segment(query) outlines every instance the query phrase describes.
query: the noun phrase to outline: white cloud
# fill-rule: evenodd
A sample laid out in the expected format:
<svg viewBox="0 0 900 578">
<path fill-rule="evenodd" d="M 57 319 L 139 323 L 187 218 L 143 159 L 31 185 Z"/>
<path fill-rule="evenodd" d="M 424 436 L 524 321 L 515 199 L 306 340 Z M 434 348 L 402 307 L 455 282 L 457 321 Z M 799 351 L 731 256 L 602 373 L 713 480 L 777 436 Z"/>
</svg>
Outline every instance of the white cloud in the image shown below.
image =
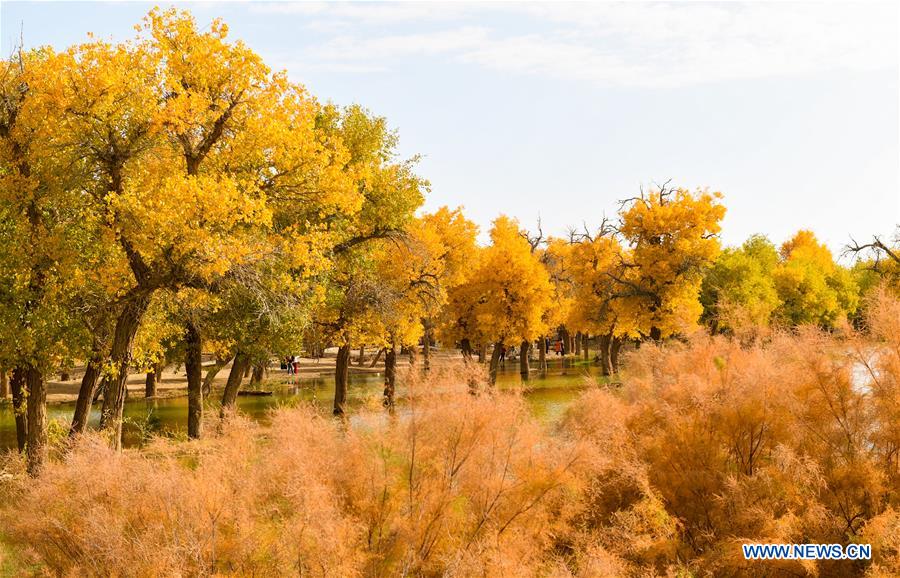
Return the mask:
<svg viewBox="0 0 900 578">
<path fill-rule="evenodd" d="M 577 79 L 614 85 L 656 87 L 684 86 L 724 80 L 810 74 L 839 69 L 866 70 L 897 67 L 898 8 L 888 4 L 716 4 L 682 3 L 656 4 L 566 3 L 552 4 L 339 3 L 333 4 L 273 4 L 258 6 L 259 10 L 294 12 L 308 15 L 314 28 L 331 37 L 303 56 L 316 68 L 387 70 L 400 59 L 421 56 L 436 56 L 506 72 Z M 405 32 L 427 22 L 430 29 L 443 24 L 443 30 Z"/>
</svg>

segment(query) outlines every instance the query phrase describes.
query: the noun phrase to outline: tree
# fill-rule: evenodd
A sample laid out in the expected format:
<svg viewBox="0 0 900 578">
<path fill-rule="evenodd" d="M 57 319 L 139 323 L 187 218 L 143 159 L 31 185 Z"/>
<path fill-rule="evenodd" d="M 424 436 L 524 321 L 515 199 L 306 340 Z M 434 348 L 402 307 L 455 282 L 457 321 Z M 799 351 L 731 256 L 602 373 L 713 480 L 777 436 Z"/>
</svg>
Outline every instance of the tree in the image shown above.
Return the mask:
<svg viewBox="0 0 900 578">
<path fill-rule="evenodd" d="M 125 379 L 130 368 L 134 337 L 155 291 L 190 289 L 213 292 L 230 271 L 276 248 L 290 269 L 305 270 L 323 268 L 324 242 L 331 234 L 323 219 L 358 210 L 360 199 L 344 170 L 347 158 L 343 146 L 317 129 L 318 106 L 301 87 L 288 83 L 283 74 L 272 74 L 259 58 L 242 44 L 226 42 L 227 26 L 216 20 L 202 33 L 187 12 L 153 10 L 135 42 L 113 45 L 93 40 L 54 57 L 46 85 L 37 94 L 45 118 L 53 118 L 54 130 L 47 138 L 55 156 L 80 169 L 86 183 L 79 189 L 90 202 L 90 216 L 105 226 L 105 236 L 115 243 L 131 270 L 125 284 L 118 289 L 118 316 L 110 346 L 111 374 L 105 390 L 102 423 L 119 443 Z M 309 201 L 295 211 L 281 209 L 280 203 Z M 192 396 L 195 411 L 200 396 Z M 273 231 L 281 245 L 273 244 Z"/>
<path fill-rule="evenodd" d="M 622 253 L 622 274 L 612 274 L 618 288 L 611 297 L 622 334 L 647 337 L 656 340 L 694 327 L 703 310 L 698 298 L 704 270 L 718 255 L 720 247 L 717 237 L 725 209 L 718 201 L 723 195 L 702 190 L 692 193 L 684 189 L 672 189 L 665 185 L 654 191 L 623 202 L 618 231 L 629 250 Z"/>
<path fill-rule="evenodd" d="M 90 285 L 92 267 L 103 252 L 104 241 L 89 213 L 81 189 L 83 182 L 78 165 L 60 157 L 48 142 L 57 129 L 40 99 L 46 85 L 57 72 L 53 66 L 57 55 L 48 50 L 19 52 L 11 59 L 0 62 L 0 246 L 0 319 L 5 335 L 0 342 L 0 366 L 13 368 L 10 380 L 16 421 L 19 448 L 26 450 L 29 474 L 38 474 L 42 469 L 47 453 L 46 408 L 46 374 L 67 360 L 86 356 L 92 338 L 86 331 L 77 307 L 104 290 Z"/>
<path fill-rule="evenodd" d="M 844 254 L 852 256 L 855 260 L 853 268 L 853 274 L 862 295 L 868 294 L 870 290 L 884 281 L 900 294 L 900 238 L 900 227 L 899 225 L 891 241 L 885 241 L 882 236 L 874 235 L 869 243 L 860 244 L 854 240 L 845 248 Z"/>
<path fill-rule="evenodd" d="M 525 341 L 530 342 L 547 332 L 546 318 L 553 305 L 554 290 L 547 271 L 521 232 L 517 222 L 502 215 L 494 221 L 490 234 L 492 244 L 483 250 L 468 279 L 452 290 L 449 300 L 451 324 L 465 338 L 475 338 L 494 345 L 490 366 L 490 380 L 495 383 L 502 347 L 509 345 L 518 345 Z"/>
<path fill-rule="evenodd" d="M 604 224 L 594 236 L 584 232 L 565 245 L 573 289 L 572 305 L 568 323 L 587 333 L 597 333 L 601 369 L 604 376 L 618 372 L 618 353 L 624 334 L 619 325 L 613 298 L 620 289 L 616 280 L 625 276 L 625 260 L 624 249 L 610 228 Z"/>
<path fill-rule="evenodd" d="M 374 316 L 369 318 L 368 333 L 375 342 L 385 348 L 385 406 L 393 408 L 396 376 L 396 355 L 398 347 L 413 347 L 421 336 L 425 336 L 425 347 L 428 352 L 432 322 L 447 300 L 447 292 L 462 281 L 467 258 L 475 251 L 476 225 L 464 217 L 460 209 L 453 210 L 443 207 L 433 213 L 427 213 L 409 223 L 401 240 L 379 242 L 375 255 L 375 277 L 380 287 L 377 307 L 373 308 Z"/>
<path fill-rule="evenodd" d="M 769 325 L 773 314 L 780 304 L 773 274 L 779 263 L 779 254 L 774 246 L 765 236 L 753 235 L 741 247 L 725 249 L 705 274 L 701 288 L 700 301 L 704 307 L 703 320 L 709 324 L 713 332 L 744 327 L 764 327 Z"/>
<path fill-rule="evenodd" d="M 775 313 L 781 321 L 790 325 L 815 324 L 825 327 L 833 327 L 855 311 L 859 301 L 857 287 L 849 271 L 835 263 L 829 249 L 818 241 L 811 231 L 802 230 L 782 245 L 780 253 L 782 261 L 775 271 L 775 284 L 781 304 Z"/>
<path fill-rule="evenodd" d="M 485 248 L 476 245 L 468 256 L 468 270 L 464 272 L 461 281 L 448 291 L 447 301 L 441 311 L 439 329 L 442 340 L 460 344 L 464 359 L 469 360 L 476 349 L 481 350 L 482 346 L 487 344 L 487 338 L 481 331 L 481 327 L 475 318 L 476 308 L 480 305 L 481 297 L 478 293 L 479 289 L 474 282 L 475 273 L 480 269 L 480 263 L 484 256 Z"/>
<path fill-rule="evenodd" d="M 352 341 L 369 338 L 366 326 L 374 308 L 384 301 L 384 286 L 378 281 L 373 249 L 378 241 L 400 238 L 424 199 L 429 184 L 413 172 L 418 159 L 398 160 L 396 152 L 397 134 L 389 130 L 385 119 L 371 114 L 360 106 L 352 106 L 342 109 L 327 105 L 318 113 L 317 124 L 324 134 L 344 144 L 349 155 L 346 170 L 352 179 L 360 201 L 357 211 L 328 221 L 329 231 L 334 233 L 334 243 L 329 249 L 334 265 L 331 270 L 323 273 L 324 299 L 315 319 L 327 340 L 339 346 L 335 378 L 334 414 L 344 415 Z"/>
<path fill-rule="evenodd" d="M 300 274 L 293 275 L 285 272 L 277 257 L 267 261 L 253 264 L 234 271 L 217 291 L 218 306 L 205 320 L 208 336 L 217 343 L 224 358 L 232 358 L 232 365 L 221 402 L 223 415 L 233 408 L 247 367 L 266 362 L 274 352 L 282 356 L 300 350 L 303 339 L 303 332 L 310 320 L 311 310 L 316 304 L 315 286 Z"/>
<path fill-rule="evenodd" d="M 423 307 L 422 316 L 424 343 L 424 368 L 428 370 L 430 359 L 430 345 L 435 336 L 434 332 L 441 309 L 447 301 L 447 292 L 462 281 L 465 277 L 468 260 L 475 252 L 478 227 L 464 216 L 461 207 L 451 211 L 448 207 L 442 207 L 433 213 L 427 213 L 412 223 L 410 237 L 416 250 L 410 254 L 410 262 L 412 266 L 411 285 Z"/>
<path fill-rule="evenodd" d="M 553 296 L 553 307 L 549 309 L 545 316 L 548 332 L 561 333 L 565 344 L 570 328 L 580 327 L 581 320 L 573 310 L 576 305 L 576 281 L 573 277 L 572 268 L 574 264 L 571 243 L 565 239 L 550 237 L 544 243 L 544 247 L 537 251 L 540 259 L 547 270 L 554 289 Z M 539 360 L 540 368 L 544 372 L 547 367 L 546 355 L 547 343 L 547 334 L 540 336 Z M 537 239 L 543 235 L 539 232 L 536 236 L 531 237 L 530 243 L 535 247 Z M 564 351 L 568 351 L 567 343 Z"/>
</svg>

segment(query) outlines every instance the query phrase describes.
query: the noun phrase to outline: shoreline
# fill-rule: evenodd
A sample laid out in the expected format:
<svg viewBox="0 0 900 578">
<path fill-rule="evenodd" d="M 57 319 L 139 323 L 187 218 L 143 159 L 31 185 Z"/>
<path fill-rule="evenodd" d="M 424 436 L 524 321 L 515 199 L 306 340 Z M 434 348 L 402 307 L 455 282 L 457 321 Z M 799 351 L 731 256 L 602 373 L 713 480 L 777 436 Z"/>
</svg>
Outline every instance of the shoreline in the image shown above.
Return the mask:
<svg viewBox="0 0 900 578">
<path fill-rule="evenodd" d="M 71 370 L 71 379 L 66 381 L 54 380 L 47 380 L 47 404 L 52 405 L 74 404 L 77 399 L 85 366 L 77 366 Z M 187 379 L 182 364 L 168 365 L 157 382 L 157 395 L 152 399 L 163 399 L 179 397 L 187 394 Z M 322 379 L 333 378 L 336 368 L 336 352 L 326 351 L 326 355 L 319 359 L 309 358 L 300 358 L 299 373 L 294 376 L 301 379 Z M 373 366 L 372 362 L 377 350 L 371 355 L 366 355 L 360 364 L 357 353 L 352 356 L 349 371 L 350 375 L 379 375 L 384 373 L 383 355 Z M 129 373 L 126 383 L 129 397 L 146 398 L 145 393 L 146 373 Z M 232 365 L 230 362 L 221 368 L 211 383 L 212 390 L 223 390 Z M 286 370 L 281 369 L 279 364 L 271 362 L 261 383 L 282 377 L 288 377 Z M 438 350 L 433 352 L 433 357 L 441 360 L 462 358 L 456 350 Z M 407 357 L 398 355 L 397 368 L 408 367 L 409 361 Z M 214 364 L 213 360 L 204 360 L 203 365 L 203 375 Z M 246 389 L 249 384 L 249 378 L 245 378 L 242 384 L 242 389 Z M 0 399 L 0 405 L 11 403 L 11 399 Z"/>
</svg>

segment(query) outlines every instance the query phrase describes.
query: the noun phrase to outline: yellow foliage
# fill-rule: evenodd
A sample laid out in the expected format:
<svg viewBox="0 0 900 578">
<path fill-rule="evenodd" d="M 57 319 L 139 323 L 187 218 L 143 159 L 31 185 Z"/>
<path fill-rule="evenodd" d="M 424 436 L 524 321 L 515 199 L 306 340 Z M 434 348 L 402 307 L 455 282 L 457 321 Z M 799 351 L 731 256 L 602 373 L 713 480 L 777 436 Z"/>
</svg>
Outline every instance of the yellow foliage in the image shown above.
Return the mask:
<svg viewBox="0 0 900 578">
<path fill-rule="evenodd" d="M 718 201 L 723 196 L 717 192 L 699 191 L 695 193 L 682 189 L 669 190 L 664 187 L 631 201 L 630 205 L 623 208 L 619 230 L 629 249 L 624 259 L 624 272 L 615 278 L 620 288 L 612 305 L 617 314 L 619 335 L 663 337 L 676 333 L 688 333 L 694 330 L 702 311 L 698 298 L 704 268 L 715 259 L 721 249 L 717 236 L 726 210 Z"/>
<path fill-rule="evenodd" d="M 856 311 L 859 300 L 857 286 L 849 271 L 835 263 L 831 253 L 825 245 L 820 244 L 812 232 L 801 230 L 791 239 L 784 243 L 781 249 L 782 262 L 775 270 L 773 276 L 781 304 L 775 314 L 788 324 L 795 325 L 811 323 L 829 327 L 846 323 L 848 315 Z"/>
<path fill-rule="evenodd" d="M 618 292 L 616 277 L 622 275 L 622 264 L 625 258 L 624 250 L 617 239 L 611 235 L 599 235 L 594 238 L 587 238 L 568 246 L 568 253 L 566 257 L 570 262 L 570 271 L 572 291 L 572 303 L 571 312 L 566 322 L 566 326 L 585 333 L 604 334 L 615 333 L 619 325 L 612 297 Z"/>
<path fill-rule="evenodd" d="M 493 343 L 518 344 L 525 340 L 530 341 L 546 333 L 548 314 L 553 306 L 554 290 L 547 271 L 522 234 L 517 222 L 504 216 L 495 219 L 491 232 L 491 245 L 481 250 L 479 255 L 469 261 L 470 277 L 452 291 L 448 303 L 447 324 L 459 339 L 467 338 L 476 343 Z"/>
</svg>

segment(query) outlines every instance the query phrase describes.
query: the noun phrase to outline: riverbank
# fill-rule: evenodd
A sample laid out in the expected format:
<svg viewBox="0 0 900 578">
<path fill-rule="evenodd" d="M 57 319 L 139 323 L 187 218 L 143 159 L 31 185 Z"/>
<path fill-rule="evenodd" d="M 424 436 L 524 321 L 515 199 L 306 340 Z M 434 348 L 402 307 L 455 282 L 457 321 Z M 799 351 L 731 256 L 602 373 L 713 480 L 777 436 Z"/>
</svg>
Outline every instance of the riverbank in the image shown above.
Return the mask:
<svg viewBox="0 0 900 578">
<path fill-rule="evenodd" d="M 554 423 L 587 385 L 604 381 L 598 366 L 570 359 L 565 363 L 558 357 L 552 357 L 546 371 L 537 371 L 533 364 L 532 378 L 525 385 L 521 380 L 517 361 L 509 360 L 498 370 L 497 387 L 502 390 L 519 390 L 533 413 L 542 423 Z M 239 412 L 255 421 L 268 422 L 271 410 L 282 406 L 312 405 L 330 414 L 334 395 L 334 356 L 319 361 L 305 360 L 306 368 L 299 376 L 288 375 L 286 371 L 273 367 L 260 385 L 249 386 L 245 381 L 245 389 L 262 389 L 273 393 L 267 396 L 240 396 L 237 401 Z M 140 445 L 147 433 L 179 437 L 186 431 L 187 409 L 186 383 L 182 371 L 174 372 L 174 367 L 166 375 L 165 389 L 160 389 L 155 398 L 145 398 L 142 380 L 132 380 L 130 393 L 124 409 L 126 446 Z M 374 409 L 380 410 L 383 387 L 383 364 L 374 364 L 370 358 L 364 368 L 355 363 L 350 374 L 347 403 L 351 416 Z M 0 403 L 0 451 L 16 446 L 15 424 L 9 403 Z M 48 404 L 48 420 L 65 429 L 74 409 L 73 394 L 69 393 L 59 401 Z M 217 415 L 226 376 L 230 368 L 224 368 L 220 373 L 223 377 L 213 383 L 212 392 L 205 400 L 210 415 Z M 461 357 L 454 351 L 441 351 L 434 354 L 434 366 L 439 374 Z M 407 391 L 406 378 L 408 359 L 404 356 L 398 360 L 402 383 L 398 387 L 398 402 L 402 407 Z M 100 404 L 94 404 L 88 427 L 97 427 L 100 415 Z"/>
<path fill-rule="evenodd" d="M 337 349 L 327 349 L 322 358 L 300 358 L 298 362 L 298 373 L 292 376 L 296 379 L 316 379 L 332 377 L 335 373 Z M 85 366 L 76 366 L 70 373 L 70 379 L 65 381 L 57 379 L 48 381 L 47 402 L 53 404 L 73 403 L 77 398 Z M 187 380 L 183 364 L 174 364 L 165 368 L 157 382 L 157 399 L 185 395 L 187 388 Z M 354 353 L 349 371 L 352 376 L 381 375 L 384 371 L 383 355 L 379 356 L 373 351 L 360 360 L 358 351 Z M 146 374 L 140 373 L 130 373 L 127 379 L 127 386 L 130 397 L 144 397 Z M 272 361 L 262 381 L 293 377 L 277 363 Z M 212 389 L 223 389 L 232 366 L 230 362 L 219 370 L 212 382 Z M 432 354 L 435 358 L 443 361 L 462 358 L 455 350 L 438 350 Z M 205 354 L 203 365 L 204 377 L 210 368 L 214 367 L 216 361 L 210 356 Z M 397 361 L 398 369 L 408 367 L 409 361 L 407 356 L 398 356 Z M 244 380 L 244 387 L 248 385 L 248 380 Z"/>
<path fill-rule="evenodd" d="M 329 348 L 320 359 L 304 357 L 298 360 L 298 373 L 292 376 L 274 360 L 270 364 L 262 381 L 294 379 L 314 379 L 332 378 L 335 374 L 337 348 Z M 47 400 L 48 404 L 61 404 L 74 403 L 77 398 L 85 366 L 80 365 L 70 370 L 69 380 L 50 379 L 47 383 L 48 389 Z M 187 380 L 183 364 L 177 363 L 166 367 L 157 381 L 157 398 L 161 399 L 186 395 L 187 389 Z M 349 370 L 351 377 L 383 375 L 384 370 L 384 358 L 373 349 L 360 360 L 358 350 L 353 353 Z M 129 397 L 140 398 L 145 396 L 146 373 L 130 373 L 127 379 Z M 436 363 L 463 359 L 456 349 L 436 349 L 431 354 Z M 219 370 L 211 384 L 212 390 L 220 390 L 224 388 L 232 364 L 230 362 Z M 211 354 L 204 354 L 203 375 L 216 364 Z M 397 355 L 397 369 L 401 370 L 409 366 L 409 358 L 405 355 Z M 583 363 L 581 359 L 570 356 L 565 359 L 574 366 Z M 518 366 L 518 360 L 513 359 L 506 361 L 505 366 Z M 559 362 L 561 358 L 552 355 L 548 360 L 552 363 Z M 242 384 L 245 389 L 249 383 L 249 376 Z M 532 360 L 532 371 L 536 369 L 536 360 Z M 0 404 L 9 400 L 0 400 Z M 423 361 L 420 353 L 419 362 Z"/>
</svg>

